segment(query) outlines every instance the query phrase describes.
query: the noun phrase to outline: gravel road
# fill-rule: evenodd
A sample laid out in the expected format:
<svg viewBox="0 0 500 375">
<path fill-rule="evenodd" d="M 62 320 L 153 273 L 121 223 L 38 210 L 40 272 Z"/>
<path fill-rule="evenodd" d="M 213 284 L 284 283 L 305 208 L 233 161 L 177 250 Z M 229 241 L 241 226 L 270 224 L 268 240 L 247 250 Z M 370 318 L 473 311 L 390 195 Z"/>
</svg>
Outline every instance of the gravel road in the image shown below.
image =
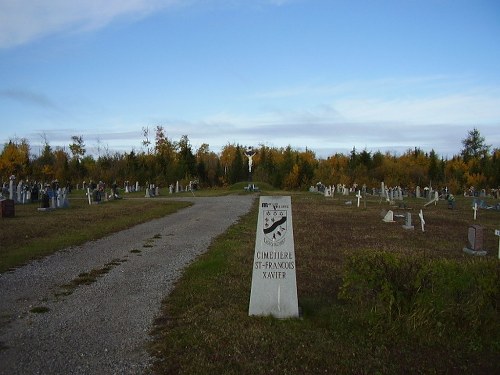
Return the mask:
<svg viewBox="0 0 500 375">
<path fill-rule="evenodd" d="M 173 214 L 77 247 L 72 247 L 12 271 L 0 275 L 0 374 L 146 374 L 152 361 L 145 349 L 153 322 L 159 311 L 162 299 L 167 296 L 186 265 L 206 250 L 214 237 L 222 233 L 251 207 L 254 197 L 247 195 L 189 199 L 194 205 Z M 70 295 L 61 295 L 65 290 L 62 286 L 75 280 L 79 274 L 93 270 L 102 270 L 107 267 L 111 269 L 89 285 L 77 285 Z M 31 312 L 36 308 L 49 309 L 43 313 Z"/>
</svg>

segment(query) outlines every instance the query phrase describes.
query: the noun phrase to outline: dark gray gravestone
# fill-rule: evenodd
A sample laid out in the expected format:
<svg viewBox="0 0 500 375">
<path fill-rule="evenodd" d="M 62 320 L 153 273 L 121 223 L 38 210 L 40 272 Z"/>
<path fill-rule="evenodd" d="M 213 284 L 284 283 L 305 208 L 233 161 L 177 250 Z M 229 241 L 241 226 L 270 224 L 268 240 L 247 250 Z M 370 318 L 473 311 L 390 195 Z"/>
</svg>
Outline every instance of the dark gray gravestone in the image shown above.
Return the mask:
<svg viewBox="0 0 500 375">
<path fill-rule="evenodd" d="M 468 230 L 468 243 L 467 247 L 463 248 L 463 251 L 472 255 L 482 255 L 480 256 L 486 255 L 487 251 L 483 250 L 484 236 L 482 227 L 478 225 L 471 225 Z"/>
<path fill-rule="evenodd" d="M 15 207 L 14 200 L 10 199 L 6 199 L 1 201 L 0 200 L 1 214 L 2 219 L 3 217 L 10 218 L 15 216 Z"/>
<path fill-rule="evenodd" d="M 413 230 L 414 228 L 414 226 L 412 224 L 411 214 L 410 212 L 406 212 L 405 215 L 405 225 L 404 223 L 403 228 L 409 230 Z"/>
<path fill-rule="evenodd" d="M 49 208 L 50 206 L 50 200 L 49 196 L 45 191 L 42 195 L 41 206 L 41 208 Z"/>
</svg>

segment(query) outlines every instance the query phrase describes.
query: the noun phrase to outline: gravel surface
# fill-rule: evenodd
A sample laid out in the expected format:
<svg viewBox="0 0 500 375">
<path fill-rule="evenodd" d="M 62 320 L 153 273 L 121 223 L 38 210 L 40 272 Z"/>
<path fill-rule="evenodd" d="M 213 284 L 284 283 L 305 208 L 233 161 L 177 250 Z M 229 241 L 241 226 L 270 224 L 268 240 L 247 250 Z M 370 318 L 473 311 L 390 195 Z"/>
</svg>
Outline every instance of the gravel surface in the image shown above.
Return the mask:
<svg viewBox="0 0 500 375">
<path fill-rule="evenodd" d="M 116 233 L 105 238 L 61 251 L 40 261 L 35 261 L 14 271 L 0 274 L 0 374 L 146 374 L 152 361 L 145 349 L 154 320 L 159 312 L 162 299 L 167 296 L 186 265 L 206 250 L 214 237 L 222 233 L 242 215 L 249 212 L 254 196 L 246 195 L 205 198 L 190 198 L 194 205 L 171 215 Z M 110 270 L 89 285 L 77 285 L 70 295 L 61 295 L 65 290 L 62 286 L 76 279 L 79 274 L 93 270 L 101 270 L 107 266 Z M 34 308 L 47 308 L 45 313 L 33 313 Z"/>
</svg>

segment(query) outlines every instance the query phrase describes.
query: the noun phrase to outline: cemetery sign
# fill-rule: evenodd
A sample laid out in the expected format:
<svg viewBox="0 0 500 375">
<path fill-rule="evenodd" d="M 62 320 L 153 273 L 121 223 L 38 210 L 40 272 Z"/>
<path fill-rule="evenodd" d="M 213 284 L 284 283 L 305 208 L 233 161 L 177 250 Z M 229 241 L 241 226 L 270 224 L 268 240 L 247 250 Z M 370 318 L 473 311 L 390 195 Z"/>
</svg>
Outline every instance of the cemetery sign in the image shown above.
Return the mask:
<svg viewBox="0 0 500 375">
<path fill-rule="evenodd" d="M 299 317 L 296 281 L 296 265 L 294 248 L 291 203 L 291 196 L 260 196 L 259 209 L 253 267 L 252 283 L 249 307 L 249 315 L 266 316 L 270 315 L 279 318 L 290 318 Z"/>
</svg>

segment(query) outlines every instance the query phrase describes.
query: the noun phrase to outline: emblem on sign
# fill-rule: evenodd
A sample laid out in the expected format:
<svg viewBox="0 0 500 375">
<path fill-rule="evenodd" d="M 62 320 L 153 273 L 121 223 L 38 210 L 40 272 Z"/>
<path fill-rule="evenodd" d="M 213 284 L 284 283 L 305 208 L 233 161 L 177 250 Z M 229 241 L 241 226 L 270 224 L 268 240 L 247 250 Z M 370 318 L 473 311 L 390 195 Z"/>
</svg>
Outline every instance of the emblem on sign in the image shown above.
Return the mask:
<svg viewBox="0 0 500 375">
<path fill-rule="evenodd" d="M 267 245 L 274 246 L 278 246 L 284 243 L 285 237 L 287 230 L 287 210 L 277 210 L 271 209 L 269 210 L 263 210 L 263 223 L 264 241 Z"/>
</svg>

